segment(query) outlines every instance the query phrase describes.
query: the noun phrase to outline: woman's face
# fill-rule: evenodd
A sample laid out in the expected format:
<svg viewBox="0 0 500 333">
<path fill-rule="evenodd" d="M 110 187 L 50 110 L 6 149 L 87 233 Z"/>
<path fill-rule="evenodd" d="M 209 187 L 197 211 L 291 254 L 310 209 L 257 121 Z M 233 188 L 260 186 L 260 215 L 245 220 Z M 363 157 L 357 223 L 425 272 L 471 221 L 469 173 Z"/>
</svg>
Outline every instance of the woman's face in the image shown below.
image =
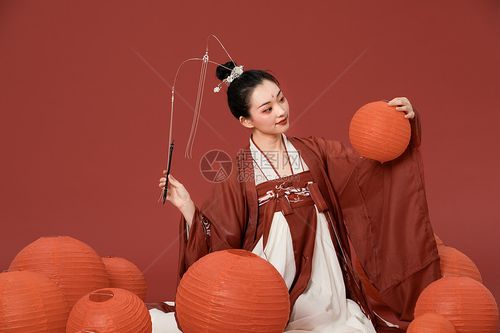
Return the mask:
<svg viewBox="0 0 500 333">
<path fill-rule="evenodd" d="M 279 134 L 285 132 L 289 127 L 289 104 L 283 93 L 275 83 L 269 80 L 264 80 L 262 83 L 255 87 L 250 97 L 249 106 L 250 119 L 246 118 L 240 117 L 240 121 L 245 127 L 262 132 L 264 134 Z"/>
</svg>

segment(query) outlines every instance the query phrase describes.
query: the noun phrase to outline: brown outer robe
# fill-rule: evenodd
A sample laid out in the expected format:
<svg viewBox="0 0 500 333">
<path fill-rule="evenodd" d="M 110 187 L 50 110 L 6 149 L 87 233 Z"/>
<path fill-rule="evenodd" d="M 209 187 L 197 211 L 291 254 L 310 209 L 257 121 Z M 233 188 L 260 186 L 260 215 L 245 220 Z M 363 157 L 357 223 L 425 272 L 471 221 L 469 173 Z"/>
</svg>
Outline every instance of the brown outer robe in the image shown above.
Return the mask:
<svg viewBox="0 0 500 333">
<path fill-rule="evenodd" d="M 428 213 L 424 183 L 423 166 L 419 150 L 421 139 L 421 129 L 419 117 L 416 113 L 414 118 L 410 121 L 412 132 L 409 146 L 403 154 L 395 160 L 383 163 L 361 157 L 352 149 L 345 148 L 340 142 L 319 137 L 298 138 L 293 136 L 288 138 L 299 152 L 313 174 L 314 181 L 318 183 L 333 212 L 340 203 L 341 211 L 334 214 L 342 223 L 335 222 L 340 231 L 343 248 L 349 253 L 348 236 L 364 269 L 373 285 L 378 289 L 384 301 L 400 320 L 409 321 L 413 319 L 413 312 L 418 295 L 431 282 L 441 277 L 439 257 Z M 209 252 L 231 248 L 241 248 L 251 251 L 261 235 L 256 234 L 258 213 L 257 196 L 249 144 L 233 160 L 233 169 L 229 177 L 221 183 L 214 184 L 210 198 L 200 207 L 196 206 L 188 241 L 186 237 L 186 220 L 181 216 L 178 282 L 191 264 Z M 377 332 L 400 332 L 404 330 L 389 329 L 377 318 Z"/>
</svg>

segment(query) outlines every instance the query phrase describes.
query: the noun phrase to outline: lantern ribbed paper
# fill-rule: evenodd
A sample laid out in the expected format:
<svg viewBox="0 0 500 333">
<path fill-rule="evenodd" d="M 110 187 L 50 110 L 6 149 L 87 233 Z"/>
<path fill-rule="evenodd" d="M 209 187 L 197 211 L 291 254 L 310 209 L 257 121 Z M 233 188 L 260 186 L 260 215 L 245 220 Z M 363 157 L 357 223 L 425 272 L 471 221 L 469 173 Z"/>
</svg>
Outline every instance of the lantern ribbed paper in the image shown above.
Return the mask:
<svg viewBox="0 0 500 333">
<path fill-rule="evenodd" d="M 360 155 L 377 161 L 384 162 L 395 159 L 404 152 L 410 140 L 411 132 L 411 127 L 409 121 L 404 117 L 405 113 L 400 111 L 396 111 L 395 107 L 389 106 L 385 101 L 378 101 L 369 103 L 361 107 L 354 115 L 351 121 L 349 129 L 349 135 L 350 141 L 353 147 Z"/>
<path fill-rule="evenodd" d="M 123 258 L 117 257 L 103 257 L 102 259 L 105 265 L 110 281 L 110 286 L 114 288 L 120 288 L 128 290 L 134 293 L 143 300 L 145 299 L 147 287 L 144 276 L 138 267 L 133 263 Z"/>
<path fill-rule="evenodd" d="M 68 316 L 68 307 L 64 296 L 62 292 L 55 284 L 55 283 L 42 274 L 26 271 L 12 271 L 8 272 L 0 273 L 0 332 L 19 333 L 64 333 Z"/>
<path fill-rule="evenodd" d="M 472 278 L 482 283 L 482 278 L 480 273 L 477 267 L 471 259 L 464 254 L 458 250 L 452 247 L 442 245 L 438 247 L 438 251 L 440 256 L 440 261 L 442 276 L 467 276 Z"/>
<path fill-rule="evenodd" d="M 188 333 L 226 332 L 237 333 L 264 332 L 269 333 L 277 332 L 282 333 L 288 321 L 290 308 L 289 295 L 286 285 L 280 274 L 270 263 L 250 252 L 242 250 L 234 249 L 214 252 L 203 257 L 193 264 L 184 275 L 178 287 L 176 298 L 176 314 L 183 332 Z"/>
<path fill-rule="evenodd" d="M 152 325 L 150 315 L 144 302 L 137 296 L 133 293 L 127 290 L 116 288 L 106 288 L 97 290 L 88 294 L 83 297 L 76 303 L 71 312 L 68 319 L 66 333 L 91 331 L 102 333 L 148 333 L 152 332 Z"/>
<path fill-rule="evenodd" d="M 27 246 L 18 253 L 10 265 L 10 270 L 28 270 L 42 273 L 54 281 L 62 290 L 66 298 L 69 307 L 71 308 L 79 298 L 91 291 L 109 286 L 108 276 L 101 258 L 97 254 L 90 246 L 76 239 L 66 236 L 61 236 L 57 237 L 42 237 Z"/>
<path fill-rule="evenodd" d="M 432 313 L 427 313 L 416 318 L 411 322 L 407 329 L 406 333 L 457 333 L 452 323 L 444 317 L 438 314 Z"/>
<path fill-rule="evenodd" d="M 455 327 L 457 333 L 496 333 L 498 322 L 498 308 L 495 299 L 489 290 L 479 282 L 469 277 L 444 277 L 435 281 L 425 288 L 419 297 L 415 309 L 415 317 L 428 313 L 437 313 L 443 316 L 451 322 Z"/>
</svg>

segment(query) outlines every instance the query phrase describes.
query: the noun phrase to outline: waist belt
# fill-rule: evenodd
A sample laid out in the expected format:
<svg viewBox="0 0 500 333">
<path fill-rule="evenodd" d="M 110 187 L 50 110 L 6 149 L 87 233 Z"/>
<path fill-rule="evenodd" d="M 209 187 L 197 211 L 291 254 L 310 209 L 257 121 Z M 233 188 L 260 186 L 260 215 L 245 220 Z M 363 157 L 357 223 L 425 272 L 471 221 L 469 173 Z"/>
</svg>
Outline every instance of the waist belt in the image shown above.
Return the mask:
<svg viewBox="0 0 500 333">
<path fill-rule="evenodd" d="M 269 190 L 263 195 L 258 198 L 258 203 L 259 207 L 273 201 L 276 201 L 275 211 L 281 211 L 285 215 L 293 213 L 293 208 L 303 206 L 311 206 L 315 204 L 319 211 L 325 211 L 328 207 L 321 193 L 317 184 L 310 181 L 304 187 L 284 186 L 284 183 L 276 185 L 274 189 Z"/>
</svg>

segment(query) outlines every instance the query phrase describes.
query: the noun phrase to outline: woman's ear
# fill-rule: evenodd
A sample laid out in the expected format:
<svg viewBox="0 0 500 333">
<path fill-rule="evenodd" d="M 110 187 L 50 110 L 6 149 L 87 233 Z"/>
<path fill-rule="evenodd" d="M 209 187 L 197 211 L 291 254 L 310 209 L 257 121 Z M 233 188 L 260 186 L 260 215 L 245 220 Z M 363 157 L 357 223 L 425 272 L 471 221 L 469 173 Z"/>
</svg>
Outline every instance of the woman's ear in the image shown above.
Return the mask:
<svg viewBox="0 0 500 333">
<path fill-rule="evenodd" d="M 253 128 L 254 126 L 251 120 L 246 118 L 242 116 L 240 116 L 239 119 L 240 122 L 244 127 L 249 128 Z"/>
</svg>

